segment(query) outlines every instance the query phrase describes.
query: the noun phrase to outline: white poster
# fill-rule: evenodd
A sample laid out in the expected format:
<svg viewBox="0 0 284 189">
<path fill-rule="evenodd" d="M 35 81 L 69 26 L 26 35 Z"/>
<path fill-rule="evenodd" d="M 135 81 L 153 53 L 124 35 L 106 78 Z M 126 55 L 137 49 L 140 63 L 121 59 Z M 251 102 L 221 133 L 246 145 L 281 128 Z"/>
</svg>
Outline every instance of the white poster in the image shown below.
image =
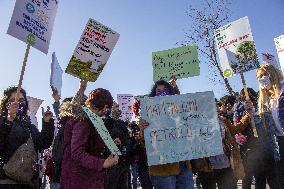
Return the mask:
<svg viewBox="0 0 284 189">
<path fill-rule="evenodd" d="M 62 78 L 63 70 L 62 70 L 55 54 L 55 52 L 53 52 L 52 56 L 51 69 L 50 82 L 50 86 L 54 87 L 57 91 L 59 95 L 60 96 L 61 96 L 62 82 Z"/>
<path fill-rule="evenodd" d="M 43 101 L 43 100 L 28 96 L 27 97 L 27 98 L 29 106 L 29 114 L 32 125 L 33 124 L 38 127 L 38 124 L 36 115 Z"/>
<path fill-rule="evenodd" d="M 48 53 L 49 46 L 53 28 L 55 18 L 58 6 L 58 0 L 16 0 L 16 2 L 11 20 L 9 26 L 7 33 L 8 34 L 24 42 L 29 43 L 34 47 L 42 52 L 46 54 Z"/>
<path fill-rule="evenodd" d="M 128 94 L 118 94 L 117 96 L 119 107 L 119 108 L 122 112 L 121 118 L 120 119 L 124 121 L 127 119 L 131 121 L 133 118 L 134 114 L 132 110 L 132 107 L 135 101 L 135 99 L 134 95 Z"/>
<path fill-rule="evenodd" d="M 282 35 L 274 39 L 278 55 L 280 66 L 283 73 L 284 71 L 284 35 Z"/>
<path fill-rule="evenodd" d="M 259 62 L 257 56 L 255 45 L 249 22 L 248 17 L 244 17 L 236 21 L 230 23 L 214 31 L 214 35 L 216 44 L 218 51 L 223 74 L 226 78 L 238 73 L 242 72 L 246 72 L 255 69 L 259 67 Z"/>
<path fill-rule="evenodd" d="M 120 35 L 118 33 L 106 26 L 93 19 L 89 19 L 89 20 L 85 28 L 78 44 L 70 61 L 66 70 L 66 73 L 70 74 L 81 79 L 94 82 L 96 81 L 102 71 L 110 56 L 118 40 Z"/>
</svg>

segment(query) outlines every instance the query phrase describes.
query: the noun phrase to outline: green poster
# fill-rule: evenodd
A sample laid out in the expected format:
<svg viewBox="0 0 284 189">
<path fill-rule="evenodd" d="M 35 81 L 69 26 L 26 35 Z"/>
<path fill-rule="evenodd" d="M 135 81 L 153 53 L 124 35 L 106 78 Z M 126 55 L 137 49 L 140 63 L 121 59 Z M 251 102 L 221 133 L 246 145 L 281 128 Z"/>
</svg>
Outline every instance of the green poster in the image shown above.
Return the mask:
<svg viewBox="0 0 284 189">
<path fill-rule="evenodd" d="M 96 129 L 98 133 L 101 137 L 105 144 L 111 152 L 112 154 L 117 155 L 121 155 L 121 153 L 111 137 L 106 127 L 105 126 L 103 121 L 102 118 L 97 115 L 88 108 L 83 106 L 82 107 L 84 111 L 88 116 L 93 124 L 93 125 Z"/>
<path fill-rule="evenodd" d="M 191 77 L 200 75 L 200 70 L 199 66 L 197 46 L 193 45 L 187 45 L 189 46 L 178 47 L 180 48 L 175 48 L 163 51 L 153 52 L 152 54 L 153 76 L 154 82 L 158 81 L 159 80 L 164 80 L 168 81 L 174 75 L 177 79 Z"/>
</svg>

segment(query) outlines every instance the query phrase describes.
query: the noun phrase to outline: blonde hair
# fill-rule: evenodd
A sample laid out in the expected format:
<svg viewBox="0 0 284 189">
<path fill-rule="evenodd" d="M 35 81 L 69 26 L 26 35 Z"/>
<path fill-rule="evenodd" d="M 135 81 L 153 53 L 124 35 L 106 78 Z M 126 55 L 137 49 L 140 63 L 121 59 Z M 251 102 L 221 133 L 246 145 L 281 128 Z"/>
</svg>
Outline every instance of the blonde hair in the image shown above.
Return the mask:
<svg viewBox="0 0 284 189">
<path fill-rule="evenodd" d="M 272 93 L 272 98 L 278 98 L 281 92 L 281 83 L 283 79 L 283 76 L 280 70 L 275 67 L 274 65 L 270 64 L 265 64 L 256 70 L 257 75 L 261 73 L 262 75 L 267 76 L 268 76 L 271 82 L 272 86 L 273 87 L 268 91 L 267 89 L 263 89 L 259 88 L 259 97 L 258 102 L 259 114 L 262 115 L 265 111 L 265 104 L 268 103 L 269 100 L 271 96 L 271 94 L 269 94 L 269 91 Z"/>
</svg>

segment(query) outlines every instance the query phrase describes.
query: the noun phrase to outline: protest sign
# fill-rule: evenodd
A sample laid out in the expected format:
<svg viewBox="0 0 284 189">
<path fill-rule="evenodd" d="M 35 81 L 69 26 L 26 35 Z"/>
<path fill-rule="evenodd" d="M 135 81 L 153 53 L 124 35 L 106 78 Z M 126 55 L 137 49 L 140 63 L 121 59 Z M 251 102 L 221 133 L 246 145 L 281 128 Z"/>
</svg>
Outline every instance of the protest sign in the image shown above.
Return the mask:
<svg viewBox="0 0 284 189">
<path fill-rule="evenodd" d="M 276 68 L 280 69 L 280 67 L 277 62 L 274 55 L 273 55 L 269 53 L 262 53 L 262 59 L 264 64 L 271 64 L 275 66 Z"/>
<path fill-rule="evenodd" d="M 121 153 L 111 137 L 106 127 L 105 126 L 103 121 L 102 118 L 97 115 L 88 108 L 83 106 L 82 107 L 84 111 L 88 116 L 93 124 L 93 125 L 96 129 L 98 133 L 104 142 L 105 144 L 111 152 L 112 154 L 117 155 L 121 155 Z"/>
<path fill-rule="evenodd" d="M 200 75 L 200 71 L 198 57 L 197 46 L 193 45 L 187 45 L 189 46 L 178 47 L 180 48 L 175 48 L 163 51 L 155 52 L 152 53 L 153 76 L 155 82 L 159 80 L 164 80 L 168 81 L 174 75 L 177 79 L 191 77 Z"/>
<path fill-rule="evenodd" d="M 117 97 L 119 106 L 119 110 L 120 109 L 122 113 L 120 119 L 124 121 L 127 119 L 130 121 L 131 121 L 134 115 L 133 110 L 132 112 L 132 107 L 135 101 L 135 97 L 133 95 L 129 94 L 118 94 Z"/>
<path fill-rule="evenodd" d="M 32 125 L 33 124 L 38 127 L 38 124 L 36 115 L 41 104 L 42 104 L 43 100 L 28 96 L 27 97 L 29 108 L 29 114 Z"/>
<path fill-rule="evenodd" d="M 119 38 L 119 34 L 108 27 L 92 19 L 89 19 L 84 31 L 70 61 L 66 70 L 66 73 L 70 74 L 81 79 L 89 81 L 96 81 L 102 71 L 110 56 Z"/>
<path fill-rule="evenodd" d="M 55 52 L 53 52 L 52 56 L 51 69 L 50 82 L 50 86 L 56 89 L 58 93 L 59 96 L 61 96 L 62 82 L 62 78 L 63 70 L 62 70 L 55 54 Z"/>
<path fill-rule="evenodd" d="M 244 17 L 236 21 L 230 23 L 214 31 L 214 34 L 216 45 L 217 46 L 221 65 L 224 77 L 228 78 L 234 75 L 234 74 L 246 72 L 255 69 L 259 67 L 259 62 L 257 56 L 255 45 L 249 22 L 248 17 Z"/>
<path fill-rule="evenodd" d="M 144 133 L 147 156 L 149 166 L 153 165 L 164 164 L 188 160 L 195 159 L 223 154 L 223 148 L 219 124 L 217 116 L 216 104 L 214 94 L 213 92 L 204 92 L 200 93 L 155 97 L 149 97 L 141 98 L 141 117 L 150 123 L 149 127 L 145 129 Z"/>
<path fill-rule="evenodd" d="M 283 73 L 284 71 L 284 35 L 282 35 L 274 39 L 277 51 L 280 64 L 280 66 Z"/>
<path fill-rule="evenodd" d="M 7 33 L 12 36 L 26 43 L 31 43 L 32 46 L 44 53 L 47 54 L 48 52 L 53 27 L 58 5 L 58 0 L 17 0 L 14 9 L 13 13 Z"/>
</svg>

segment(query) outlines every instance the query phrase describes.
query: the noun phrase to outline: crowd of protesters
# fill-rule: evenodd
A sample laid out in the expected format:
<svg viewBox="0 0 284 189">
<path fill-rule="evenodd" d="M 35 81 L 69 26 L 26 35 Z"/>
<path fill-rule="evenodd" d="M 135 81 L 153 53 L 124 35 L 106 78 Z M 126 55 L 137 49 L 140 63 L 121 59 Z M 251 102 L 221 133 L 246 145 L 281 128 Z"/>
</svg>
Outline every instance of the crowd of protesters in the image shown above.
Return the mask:
<svg viewBox="0 0 284 189">
<path fill-rule="evenodd" d="M 245 89 L 233 95 L 228 95 L 216 100 L 216 107 L 218 115 L 224 153 L 216 156 L 161 165 L 148 166 L 144 137 L 144 129 L 150 126 L 140 115 L 140 103 L 137 99 L 133 106 L 135 121 L 120 121 L 121 111 L 108 90 L 101 88 L 92 90 L 88 96 L 84 95 L 87 84 L 86 80 L 81 82 L 80 87 L 77 93 L 72 97 L 62 100 L 56 89 L 52 88 L 53 105 L 54 115 L 48 106 L 46 111 L 42 108 L 42 130 L 40 131 L 30 122 L 26 90 L 22 89 L 17 93 L 17 87 L 10 87 L 4 91 L 0 106 L 0 189 L 30 189 L 34 188 L 69 189 L 176 189 L 191 189 L 195 188 L 212 189 L 236 189 L 241 181 L 243 189 L 250 189 L 253 183 L 256 189 L 264 189 L 268 187 L 272 189 L 284 189 L 284 89 L 282 73 L 272 65 L 266 63 L 257 69 L 256 76 L 259 86 L 258 92 L 250 88 L 246 89 L 250 100 L 247 99 Z M 99 116 L 103 118 L 105 126 L 122 154 L 118 156 L 111 153 L 83 110 L 83 105 Z M 169 82 L 162 80 L 155 83 L 148 95 L 150 97 L 176 95 L 180 93 L 174 77 Z M 27 157 L 27 161 L 17 158 L 17 154 Z M 20 167 L 26 170 L 21 172 Z M 250 122 L 254 117 L 254 123 Z"/>
</svg>

